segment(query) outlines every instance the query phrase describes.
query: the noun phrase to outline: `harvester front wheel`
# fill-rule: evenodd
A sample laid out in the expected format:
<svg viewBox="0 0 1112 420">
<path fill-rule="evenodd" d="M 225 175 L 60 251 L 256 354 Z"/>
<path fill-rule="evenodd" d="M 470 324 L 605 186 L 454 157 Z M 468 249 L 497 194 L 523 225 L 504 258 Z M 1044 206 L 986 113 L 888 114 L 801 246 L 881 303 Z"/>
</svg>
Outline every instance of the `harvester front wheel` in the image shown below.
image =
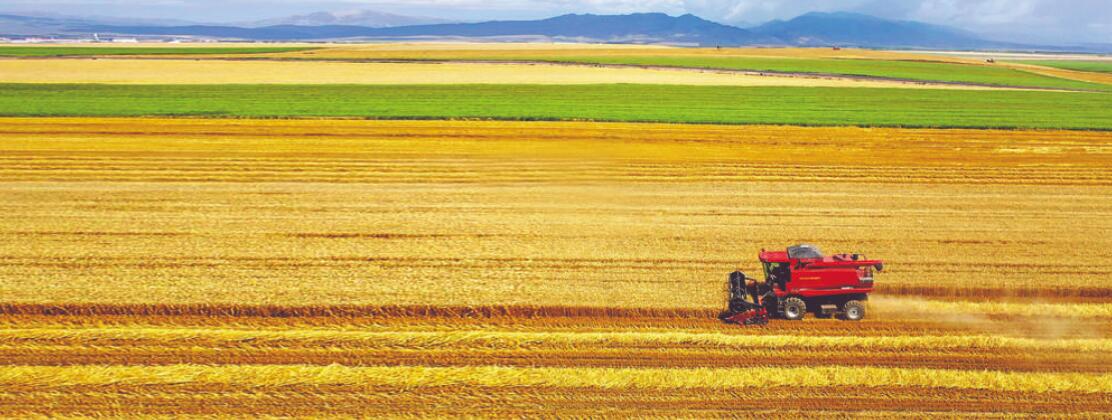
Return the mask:
<svg viewBox="0 0 1112 420">
<path fill-rule="evenodd" d="M 866 310 L 864 304 L 860 301 L 852 300 L 845 303 L 843 310 L 843 319 L 850 321 L 859 321 L 865 317 Z"/>
<path fill-rule="evenodd" d="M 783 314 L 784 318 L 788 320 L 801 320 L 805 317 L 806 311 L 806 304 L 802 299 L 796 298 L 789 298 L 784 301 Z"/>
</svg>

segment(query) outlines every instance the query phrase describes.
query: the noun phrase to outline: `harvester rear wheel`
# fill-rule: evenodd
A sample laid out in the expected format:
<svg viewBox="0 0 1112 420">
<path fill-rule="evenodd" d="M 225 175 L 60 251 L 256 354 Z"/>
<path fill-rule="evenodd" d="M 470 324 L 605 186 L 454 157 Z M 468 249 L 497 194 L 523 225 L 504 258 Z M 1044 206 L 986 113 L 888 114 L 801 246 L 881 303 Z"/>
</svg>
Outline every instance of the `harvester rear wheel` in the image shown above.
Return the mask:
<svg viewBox="0 0 1112 420">
<path fill-rule="evenodd" d="M 806 311 L 806 304 L 802 299 L 796 298 L 789 298 L 784 301 L 783 314 L 784 318 L 788 320 L 801 320 L 805 317 Z"/>
<path fill-rule="evenodd" d="M 860 301 L 852 300 L 845 303 L 843 310 L 843 319 L 850 321 L 859 321 L 865 317 L 866 310 L 864 304 Z"/>
</svg>

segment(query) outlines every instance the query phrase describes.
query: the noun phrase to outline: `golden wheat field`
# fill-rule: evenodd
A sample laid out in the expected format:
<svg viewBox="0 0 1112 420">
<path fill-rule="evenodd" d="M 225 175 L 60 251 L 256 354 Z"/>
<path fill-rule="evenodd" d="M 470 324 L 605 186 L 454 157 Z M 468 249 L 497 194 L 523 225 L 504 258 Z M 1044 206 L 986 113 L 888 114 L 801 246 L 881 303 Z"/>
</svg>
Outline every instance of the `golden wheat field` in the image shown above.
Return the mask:
<svg viewBox="0 0 1112 420">
<path fill-rule="evenodd" d="M 615 416 L 695 417 L 741 415 L 894 417 L 935 415 L 1054 414 L 1079 417 L 1108 415 L 1112 398 L 1112 133 L 1095 131 L 1019 131 L 719 126 L 550 122 L 7 118 L 0 125 L 0 415 L 139 416 L 168 415 L 376 416 Z M 757 275 L 756 252 L 796 242 L 815 242 L 829 252 L 861 252 L 887 262 L 862 323 L 814 318 L 747 329 L 718 322 L 726 273 L 738 268 Z"/>
</svg>

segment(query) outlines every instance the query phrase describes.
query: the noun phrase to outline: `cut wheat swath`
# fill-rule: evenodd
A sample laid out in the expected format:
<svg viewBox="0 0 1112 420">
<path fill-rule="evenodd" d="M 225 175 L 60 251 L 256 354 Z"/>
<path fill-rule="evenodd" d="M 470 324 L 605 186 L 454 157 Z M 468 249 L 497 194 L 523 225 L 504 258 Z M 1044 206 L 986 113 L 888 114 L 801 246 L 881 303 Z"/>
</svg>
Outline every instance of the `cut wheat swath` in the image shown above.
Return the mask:
<svg viewBox="0 0 1112 420">
<path fill-rule="evenodd" d="M 0 385 L 45 391 L 87 386 L 128 386 L 137 387 L 186 383 L 197 384 L 222 384 L 256 388 L 309 385 L 433 387 L 440 386 L 539 387 L 649 388 L 654 389 L 685 388 L 735 388 L 796 386 L 801 383 L 811 387 L 859 386 L 870 387 L 915 386 L 934 388 L 978 389 L 1004 391 L 1102 393 L 1112 392 L 1112 374 L 1048 373 L 1024 373 L 922 369 L 817 367 L 811 368 L 687 369 L 543 368 L 469 367 L 381 367 L 311 366 L 213 366 L 177 365 L 173 366 L 150 366 L 0 367 Z"/>
<path fill-rule="evenodd" d="M 206 328 L 104 328 L 0 329 L 0 343 L 17 346 L 21 343 L 51 344 L 56 343 L 96 345 L 151 344 L 182 346 L 194 345 L 221 348 L 247 346 L 311 347 L 374 347 L 424 349 L 466 348 L 509 349 L 608 347 L 650 348 L 763 349 L 806 350 L 810 349 L 881 350 L 908 350 L 1061 351 L 1112 352 L 1112 339 L 1060 339 L 1050 340 L 992 336 L 896 336 L 876 337 L 757 335 L 740 335 L 716 333 L 658 332 L 537 332 L 480 330 L 435 332 L 401 331 L 378 332 L 300 329 L 296 330 L 253 330 Z"/>
</svg>

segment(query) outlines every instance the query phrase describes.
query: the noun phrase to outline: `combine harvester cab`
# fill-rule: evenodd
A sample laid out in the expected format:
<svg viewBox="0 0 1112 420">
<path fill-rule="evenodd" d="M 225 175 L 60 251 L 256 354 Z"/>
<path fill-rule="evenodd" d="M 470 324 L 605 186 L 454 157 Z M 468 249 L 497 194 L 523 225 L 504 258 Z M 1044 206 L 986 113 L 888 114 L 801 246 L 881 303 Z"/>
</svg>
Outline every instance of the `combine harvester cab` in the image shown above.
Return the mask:
<svg viewBox="0 0 1112 420">
<path fill-rule="evenodd" d="M 802 320 L 809 311 L 819 317 L 830 317 L 836 315 L 845 320 L 856 321 L 863 319 L 866 312 L 865 301 L 873 290 L 874 273 L 883 270 L 883 260 L 871 260 L 860 254 L 840 254 L 825 256 L 813 245 L 795 245 L 784 251 L 762 251 L 759 256 L 765 275 L 765 281 L 750 278 L 739 272 L 731 273 L 729 284 L 729 308 L 721 317 L 725 321 L 748 325 L 745 321 L 767 314 L 771 314 L 789 320 Z"/>
</svg>

